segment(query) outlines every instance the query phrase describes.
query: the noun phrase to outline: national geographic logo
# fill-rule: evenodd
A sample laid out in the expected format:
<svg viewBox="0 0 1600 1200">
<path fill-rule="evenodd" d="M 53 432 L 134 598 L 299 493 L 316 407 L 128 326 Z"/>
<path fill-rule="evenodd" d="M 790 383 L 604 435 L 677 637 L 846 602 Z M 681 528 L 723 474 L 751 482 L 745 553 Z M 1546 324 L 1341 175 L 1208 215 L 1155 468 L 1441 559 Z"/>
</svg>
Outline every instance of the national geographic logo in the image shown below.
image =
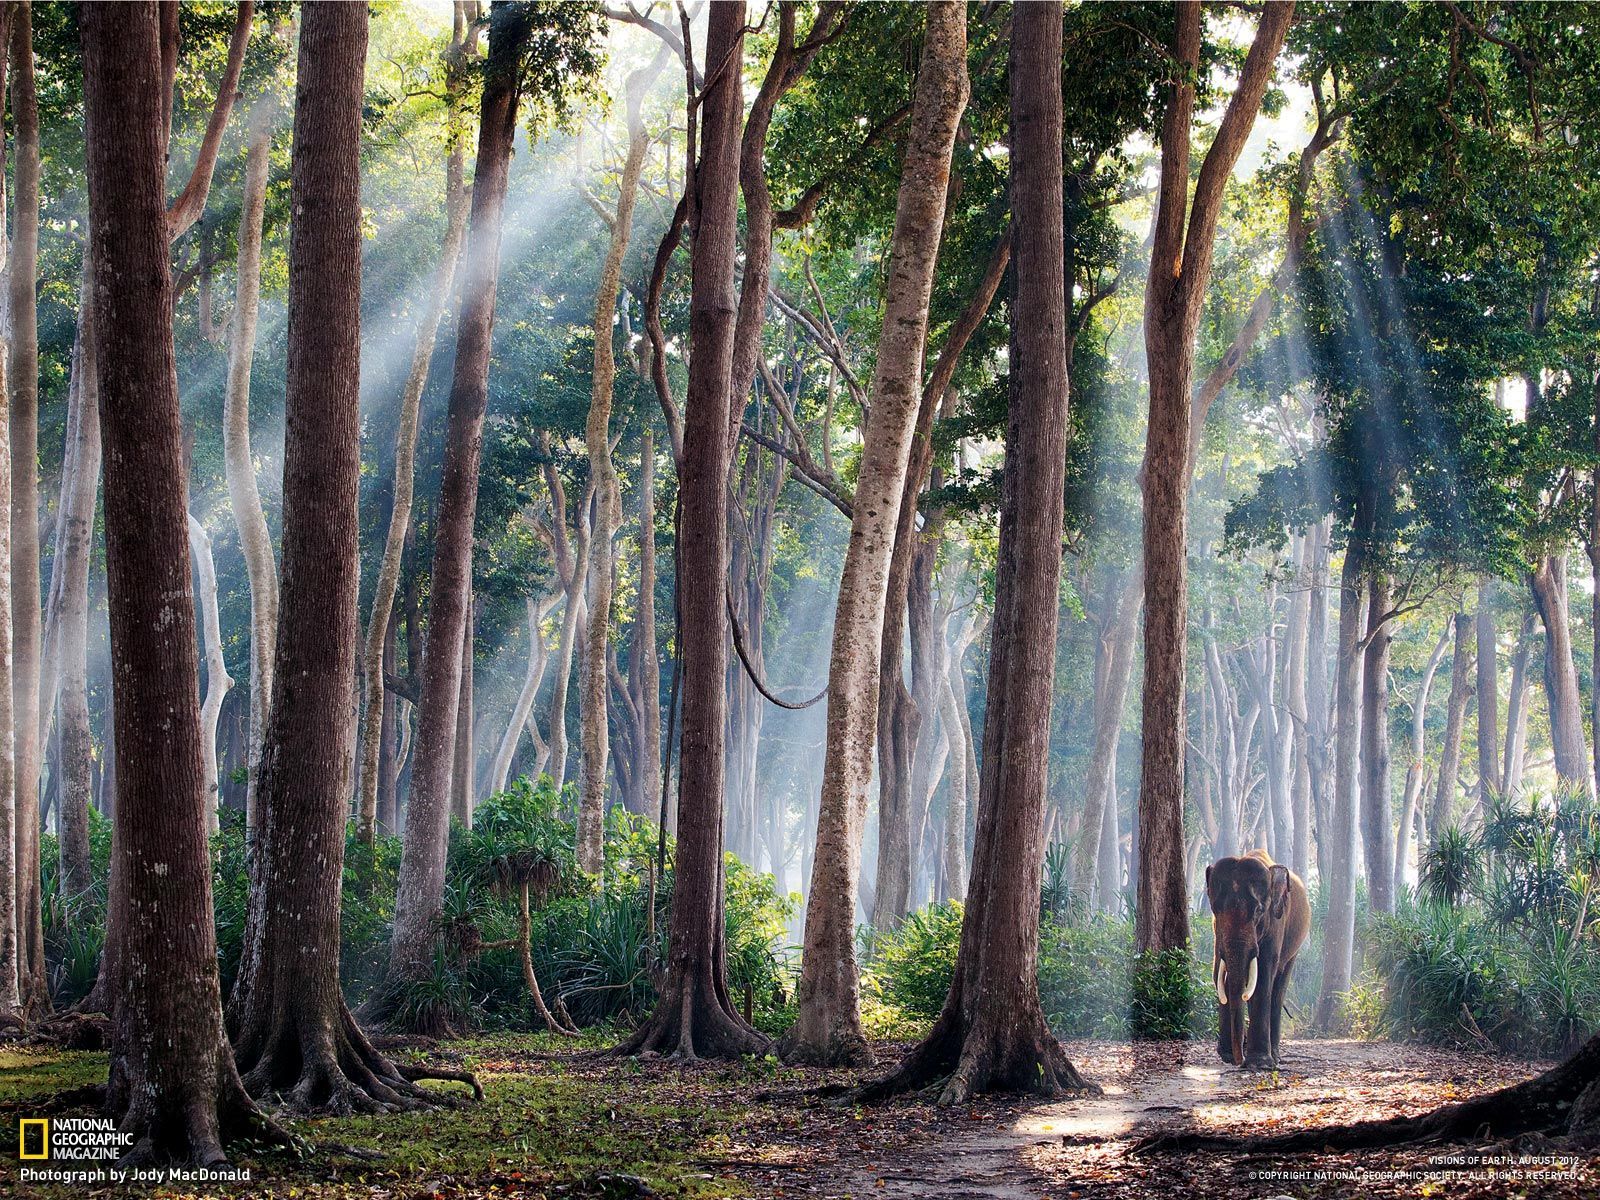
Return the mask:
<svg viewBox="0 0 1600 1200">
<path fill-rule="evenodd" d="M 50 1161 L 56 1163 L 97 1163 L 116 1160 L 132 1146 L 133 1135 L 119 1131 L 115 1119 L 104 1117 L 61 1117 L 57 1118 L 21 1118 L 18 1129 L 19 1159 L 25 1161 Z"/>
</svg>

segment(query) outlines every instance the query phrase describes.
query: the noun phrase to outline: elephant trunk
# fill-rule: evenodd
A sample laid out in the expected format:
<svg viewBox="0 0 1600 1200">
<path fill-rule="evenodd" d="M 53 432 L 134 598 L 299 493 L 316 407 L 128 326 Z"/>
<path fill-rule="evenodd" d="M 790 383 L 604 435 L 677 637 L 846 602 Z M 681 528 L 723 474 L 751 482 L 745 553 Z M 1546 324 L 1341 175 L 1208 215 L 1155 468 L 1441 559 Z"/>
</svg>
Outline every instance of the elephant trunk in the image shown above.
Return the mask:
<svg viewBox="0 0 1600 1200">
<path fill-rule="evenodd" d="M 1235 1065 L 1243 1065 L 1245 1058 L 1245 1033 L 1246 1007 L 1253 996 L 1258 983 L 1259 965 L 1256 953 L 1253 947 L 1245 953 L 1218 958 L 1215 981 L 1220 1008 L 1219 1016 L 1231 1050 L 1231 1059 Z"/>
</svg>

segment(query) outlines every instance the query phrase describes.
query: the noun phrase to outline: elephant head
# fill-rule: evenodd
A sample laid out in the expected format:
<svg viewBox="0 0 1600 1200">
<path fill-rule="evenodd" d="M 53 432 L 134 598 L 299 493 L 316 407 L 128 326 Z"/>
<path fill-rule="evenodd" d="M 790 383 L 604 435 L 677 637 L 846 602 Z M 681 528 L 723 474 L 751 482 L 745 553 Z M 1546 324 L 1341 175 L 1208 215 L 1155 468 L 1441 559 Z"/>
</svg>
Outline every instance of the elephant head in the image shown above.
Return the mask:
<svg viewBox="0 0 1600 1200">
<path fill-rule="evenodd" d="M 1215 948 L 1213 981 L 1218 999 L 1220 1029 L 1219 1046 L 1236 1066 L 1245 1064 L 1245 1012 L 1258 987 L 1272 987 L 1271 979 L 1263 978 L 1257 954 L 1264 936 L 1273 924 L 1283 921 L 1288 904 L 1290 872 L 1286 866 L 1269 863 L 1263 855 L 1220 859 L 1206 870 L 1207 891 L 1214 918 Z"/>
</svg>

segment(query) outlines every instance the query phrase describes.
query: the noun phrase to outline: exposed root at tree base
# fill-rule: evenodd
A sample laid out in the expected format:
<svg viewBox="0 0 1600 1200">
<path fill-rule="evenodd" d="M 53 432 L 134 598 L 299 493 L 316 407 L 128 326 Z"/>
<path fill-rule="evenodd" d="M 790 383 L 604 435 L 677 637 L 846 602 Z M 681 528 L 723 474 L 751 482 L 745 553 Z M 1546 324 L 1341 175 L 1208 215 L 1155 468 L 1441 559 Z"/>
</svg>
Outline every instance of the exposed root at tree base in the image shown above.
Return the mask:
<svg viewBox="0 0 1600 1200">
<path fill-rule="evenodd" d="M 864 1069 L 876 1065 L 876 1056 L 864 1037 L 858 1031 L 837 1035 L 821 1043 L 800 1038 L 797 1028 L 791 1030 L 775 1047 L 776 1054 L 786 1065 L 803 1067 Z"/>
<path fill-rule="evenodd" d="M 149 1088 L 130 1088 L 107 1085 L 108 1107 L 120 1120 L 119 1132 L 131 1137 L 130 1147 L 117 1162 L 122 1168 L 184 1163 L 208 1168 L 227 1164 L 224 1145 L 244 1142 L 260 1148 L 295 1149 L 299 1144 L 290 1132 L 261 1110 L 244 1090 L 230 1062 L 219 1065 L 219 1092 L 214 1107 L 198 1096 L 159 1104 Z M 120 1114 L 115 1111 L 118 1094 L 125 1094 L 131 1099 Z"/>
<path fill-rule="evenodd" d="M 476 1100 L 480 1101 L 484 1100 L 484 1091 L 477 1077 L 471 1072 L 429 1067 L 420 1067 L 395 1064 L 395 1069 L 406 1081 L 415 1083 L 424 1080 L 454 1081 L 467 1084 L 471 1089 Z"/>
<path fill-rule="evenodd" d="M 1582 1148 L 1600 1142 L 1600 1039 L 1597 1035 L 1569 1060 L 1530 1080 L 1419 1115 L 1328 1126 L 1269 1136 L 1228 1136 L 1185 1132 L 1164 1134 L 1142 1140 L 1133 1147 L 1135 1153 L 1166 1153 L 1211 1150 L 1266 1154 L 1353 1150 L 1449 1142 L 1534 1141 L 1547 1146 Z"/>
<path fill-rule="evenodd" d="M 936 1023 L 929 1035 L 885 1078 L 863 1086 L 856 1096 L 863 1103 L 876 1103 L 907 1092 L 936 1091 L 940 1106 L 962 1105 L 978 1095 L 994 1092 L 1050 1097 L 1068 1094 L 1100 1095 L 1102 1090 L 1082 1077 L 1039 1017 L 1036 1029 L 1009 1029 L 1003 1032 L 977 1025 L 970 1028 L 947 1011 Z"/>
<path fill-rule="evenodd" d="M 762 1054 L 771 1048 L 771 1040 L 747 1023 L 729 1007 L 722 1003 L 710 981 L 679 980 L 669 982 L 649 1020 L 611 1053 L 620 1056 L 665 1056 L 684 1061 L 700 1059 L 738 1059 L 747 1055 Z"/>
<path fill-rule="evenodd" d="M 273 1096 L 277 1105 L 295 1113 L 344 1115 L 415 1111 L 459 1105 L 461 1099 L 417 1086 L 422 1079 L 440 1079 L 468 1084 L 476 1100 L 483 1100 L 483 1088 L 470 1072 L 426 1066 L 400 1066 L 375 1049 L 342 1002 L 330 1029 L 305 1029 L 287 1016 L 265 1037 L 240 1037 L 237 1047 L 245 1090 L 254 1097 Z"/>
</svg>

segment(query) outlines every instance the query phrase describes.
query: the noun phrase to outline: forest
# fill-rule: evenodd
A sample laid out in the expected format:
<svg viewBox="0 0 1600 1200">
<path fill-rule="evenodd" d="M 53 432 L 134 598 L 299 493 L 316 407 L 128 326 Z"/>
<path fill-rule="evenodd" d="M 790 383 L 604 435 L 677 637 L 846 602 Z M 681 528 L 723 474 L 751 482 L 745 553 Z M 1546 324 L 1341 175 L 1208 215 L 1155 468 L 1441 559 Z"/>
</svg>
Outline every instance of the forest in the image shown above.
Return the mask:
<svg viewBox="0 0 1600 1200">
<path fill-rule="evenodd" d="M 368 1198 L 1418 1196 L 1576 1197 L 1600 1193 L 1600 67 L 1600 3 L 1491 0 L 106 0 L 0 0 L 0 1099 L 0 1195 Z"/>
</svg>

